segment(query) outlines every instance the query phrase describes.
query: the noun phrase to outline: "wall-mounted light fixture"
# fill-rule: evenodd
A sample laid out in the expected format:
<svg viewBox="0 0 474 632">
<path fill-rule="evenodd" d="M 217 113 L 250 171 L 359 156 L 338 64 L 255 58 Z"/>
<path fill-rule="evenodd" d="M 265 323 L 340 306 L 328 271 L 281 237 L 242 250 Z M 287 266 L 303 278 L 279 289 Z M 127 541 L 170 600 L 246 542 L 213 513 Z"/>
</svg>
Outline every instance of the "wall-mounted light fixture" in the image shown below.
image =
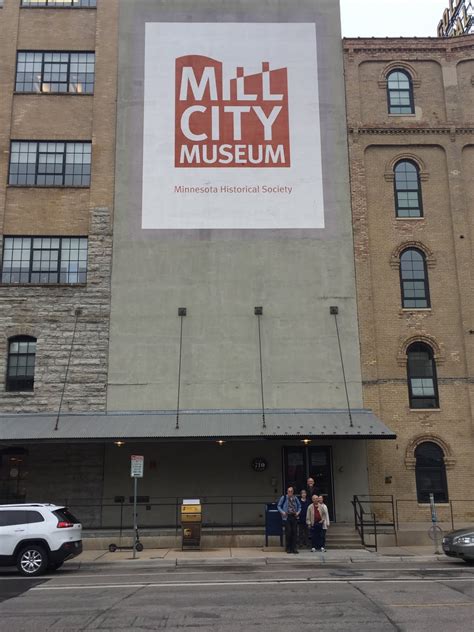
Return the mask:
<svg viewBox="0 0 474 632">
<path fill-rule="evenodd" d="M 115 441 L 114 444 L 115 446 L 120 448 L 121 447 L 126 444 L 125 443 L 124 441 L 117 440 L 119 441 Z"/>
<path fill-rule="evenodd" d="M 309 445 L 311 442 L 311 440 L 307 438 L 303 439 L 302 441 L 305 445 Z"/>
<path fill-rule="evenodd" d="M 222 440 L 217 440 L 216 443 L 220 446 L 224 445 L 225 443 L 225 441 L 221 439 Z"/>
</svg>

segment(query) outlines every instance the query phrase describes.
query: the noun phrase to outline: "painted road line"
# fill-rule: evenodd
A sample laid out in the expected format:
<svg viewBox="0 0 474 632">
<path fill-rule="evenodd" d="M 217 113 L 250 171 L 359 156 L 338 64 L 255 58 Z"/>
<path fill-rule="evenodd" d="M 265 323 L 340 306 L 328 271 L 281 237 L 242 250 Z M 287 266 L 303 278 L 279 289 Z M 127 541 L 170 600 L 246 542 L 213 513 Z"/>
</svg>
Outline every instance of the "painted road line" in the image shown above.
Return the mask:
<svg viewBox="0 0 474 632">
<path fill-rule="evenodd" d="M 440 603 L 418 604 L 387 604 L 387 607 L 400 608 L 434 608 L 438 607 L 449 608 L 454 608 L 462 606 L 462 607 L 469 606 L 474 607 L 474 601 L 469 602 L 462 602 Z"/>
<path fill-rule="evenodd" d="M 259 574 L 275 574 L 275 569 L 270 570 L 266 569 L 252 570 L 231 570 L 227 569 L 212 570 L 188 571 L 183 568 L 179 569 L 177 568 L 172 570 L 168 569 L 158 569 L 148 572 L 133 572 L 133 577 L 155 577 L 158 575 L 167 575 L 180 576 L 225 574 L 228 575 L 243 575 L 250 574 L 253 576 Z M 354 569 L 354 572 L 361 573 L 368 572 L 373 573 L 394 573 L 398 572 L 401 575 L 410 572 L 415 572 L 421 574 L 428 572 L 435 572 L 448 571 L 474 577 L 474 570 L 464 567 L 454 568 L 451 566 L 444 567 L 424 567 L 382 568 Z M 84 574 L 80 571 L 63 569 L 53 575 L 48 575 L 47 579 L 59 581 L 60 580 L 72 580 L 73 578 L 79 580 L 102 577 L 104 578 L 125 577 L 130 578 L 130 572 L 124 573 L 105 573 Z M 338 568 L 330 569 L 326 567 L 317 567 L 309 569 L 304 568 L 296 569 L 288 569 L 287 574 L 299 573 L 303 573 L 309 570 L 313 572 L 318 571 L 322 571 L 326 573 L 339 570 Z M 14 580 L 25 581 L 31 581 L 31 578 L 19 576 L 13 573 L 0 577 L 0 581 L 10 581 Z M 343 577 L 354 577 L 354 575 L 348 575 Z M 330 575 L 325 575 L 325 577 L 330 577 Z"/>
<path fill-rule="evenodd" d="M 394 584 L 419 583 L 474 582 L 474 578 L 469 578 L 465 579 L 455 578 L 397 579 L 364 578 L 359 579 L 349 578 L 312 578 L 290 579 L 285 579 L 237 581 L 201 582 L 179 582 L 108 584 L 68 585 L 70 586 L 43 586 L 30 589 L 34 591 L 88 590 L 107 589 L 148 588 L 173 588 L 184 587 L 188 588 L 203 587 L 225 587 L 248 586 L 285 585 L 306 584 L 316 584 L 320 583 L 329 584 L 346 584 L 383 583 Z"/>
</svg>

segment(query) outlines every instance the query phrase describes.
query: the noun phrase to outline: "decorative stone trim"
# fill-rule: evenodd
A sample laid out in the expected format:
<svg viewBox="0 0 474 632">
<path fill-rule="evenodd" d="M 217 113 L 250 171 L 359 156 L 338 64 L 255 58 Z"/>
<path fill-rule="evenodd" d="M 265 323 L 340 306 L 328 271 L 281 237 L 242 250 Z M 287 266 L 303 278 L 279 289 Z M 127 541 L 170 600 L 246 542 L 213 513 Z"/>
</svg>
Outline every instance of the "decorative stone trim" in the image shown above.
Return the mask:
<svg viewBox="0 0 474 632">
<path fill-rule="evenodd" d="M 405 465 L 408 470 L 415 470 L 416 464 L 415 452 L 417 447 L 421 444 L 427 442 L 435 443 L 437 445 L 443 450 L 444 458 L 444 462 L 446 469 L 453 469 L 456 463 L 456 459 L 453 454 L 450 444 L 439 436 L 433 433 L 427 433 L 418 435 L 408 443 L 405 455 Z"/>
<path fill-rule="evenodd" d="M 416 469 L 416 458 L 414 457 L 405 457 L 405 463 L 406 469 L 415 471 L 414 470 Z"/>
<path fill-rule="evenodd" d="M 424 254 L 426 258 L 427 267 L 430 269 L 436 267 L 436 259 L 432 251 L 423 243 L 415 240 L 411 240 L 402 243 L 398 245 L 392 253 L 390 259 L 390 267 L 398 269 L 400 266 L 400 257 L 403 251 L 409 248 L 415 248 L 421 250 Z"/>
<path fill-rule="evenodd" d="M 432 53 L 439 56 L 467 51 L 473 51 L 473 43 L 470 35 L 466 35 L 453 38 L 434 38 L 430 37 L 422 38 L 343 38 L 344 50 L 351 49 L 353 54 L 386 54 L 390 53 L 392 57 L 406 57 L 406 55 L 414 55 L 414 62 L 418 61 L 420 52 L 427 53 Z"/>
<path fill-rule="evenodd" d="M 456 135 L 461 135 L 474 134 L 474 128 L 470 127 L 454 127 L 456 128 L 448 127 L 399 127 L 395 128 L 391 127 L 382 127 L 362 127 L 358 129 L 359 134 L 370 135 L 380 134 L 381 135 L 428 135 L 432 134 L 437 135 L 453 135 L 453 130 Z M 349 133 L 353 133 L 353 128 L 349 127 Z"/>
<path fill-rule="evenodd" d="M 28 325 L 15 325 L 17 326 L 6 327 L 4 331 L 5 331 L 5 336 L 7 340 L 13 337 L 18 336 L 28 336 L 33 337 L 37 339 L 40 337 L 38 331 L 32 327 Z"/>
<path fill-rule="evenodd" d="M 429 174 L 424 163 L 417 155 L 406 152 L 398 154 L 389 161 L 386 166 L 384 177 L 387 182 L 394 182 L 394 170 L 397 163 L 403 160 L 408 160 L 414 162 L 418 166 L 421 181 L 429 181 Z"/>
<path fill-rule="evenodd" d="M 445 354 L 443 348 L 434 337 L 426 334 L 417 334 L 405 339 L 400 342 L 397 357 L 397 364 L 400 366 L 406 366 L 407 360 L 407 350 L 410 345 L 417 342 L 421 342 L 426 344 L 432 348 L 434 360 L 438 366 L 445 362 Z"/>
<path fill-rule="evenodd" d="M 386 88 L 388 83 L 387 78 L 388 74 L 394 70 L 400 69 L 406 71 L 410 75 L 412 82 L 413 88 L 419 88 L 421 85 L 421 80 L 418 75 L 415 68 L 412 65 L 405 61 L 393 61 L 385 67 L 381 74 L 379 79 L 378 84 L 380 88 Z"/>
</svg>

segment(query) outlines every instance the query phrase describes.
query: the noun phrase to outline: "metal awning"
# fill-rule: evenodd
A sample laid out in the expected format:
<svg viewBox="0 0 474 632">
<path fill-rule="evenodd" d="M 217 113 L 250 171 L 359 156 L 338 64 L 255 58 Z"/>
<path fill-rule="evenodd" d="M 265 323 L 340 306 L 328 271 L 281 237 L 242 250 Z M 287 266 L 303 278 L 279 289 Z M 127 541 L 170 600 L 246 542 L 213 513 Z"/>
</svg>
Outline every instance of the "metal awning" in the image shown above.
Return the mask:
<svg viewBox="0 0 474 632">
<path fill-rule="evenodd" d="M 56 414 L 22 414 L 0 415 L 0 441 L 71 441 L 160 439 L 164 440 L 191 439 L 275 439 L 279 438 L 364 439 L 395 439 L 396 435 L 369 410 L 359 409 L 351 411 L 353 425 L 351 428 L 348 410 L 325 409 L 321 410 L 268 410 L 265 414 L 266 428 L 263 427 L 261 411 L 225 410 L 199 411 L 181 411 L 179 417 L 179 428 L 176 428 L 176 411 L 66 414 L 60 416 L 58 430 L 54 430 L 57 418 Z"/>
</svg>

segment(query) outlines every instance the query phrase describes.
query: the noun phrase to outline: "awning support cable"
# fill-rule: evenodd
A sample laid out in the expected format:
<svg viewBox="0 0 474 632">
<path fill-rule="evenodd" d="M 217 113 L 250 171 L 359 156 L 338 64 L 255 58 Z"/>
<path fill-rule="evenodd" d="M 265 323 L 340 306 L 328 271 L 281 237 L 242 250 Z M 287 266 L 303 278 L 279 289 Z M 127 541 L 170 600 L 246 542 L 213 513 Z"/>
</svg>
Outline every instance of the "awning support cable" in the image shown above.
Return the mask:
<svg viewBox="0 0 474 632">
<path fill-rule="evenodd" d="M 260 375 L 261 397 L 262 419 L 262 428 L 266 429 L 265 409 L 264 396 L 263 371 L 262 349 L 261 336 L 261 317 L 263 314 L 263 307 L 259 306 L 254 308 L 254 313 L 257 317 L 258 323 L 258 331 L 259 353 Z"/>
<path fill-rule="evenodd" d="M 336 329 L 340 358 L 344 383 L 346 398 L 348 413 L 350 423 L 350 427 L 353 427 L 353 421 L 351 411 L 346 378 L 341 344 L 338 323 L 337 317 L 338 313 L 338 306 L 330 306 L 330 314 L 334 316 L 334 318 Z"/>
<path fill-rule="evenodd" d="M 179 352 L 178 375 L 177 395 L 176 418 L 176 424 L 175 429 L 179 429 L 180 398 L 181 371 L 182 357 L 182 349 L 183 327 L 183 319 L 187 314 L 187 309 L 183 307 L 178 308 L 178 315 L 180 318 L 180 333 Z"/>
<path fill-rule="evenodd" d="M 71 360 L 75 339 L 78 320 L 79 316 L 83 313 L 81 308 L 76 308 L 75 313 L 75 319 L 72 339 L 71 343 L 65 375 L 61 395 L 54 431 L 58 431 L 59 427 L 59 420 L 62 407 L 63 400 L 65 392 Z"/>
</svg>

